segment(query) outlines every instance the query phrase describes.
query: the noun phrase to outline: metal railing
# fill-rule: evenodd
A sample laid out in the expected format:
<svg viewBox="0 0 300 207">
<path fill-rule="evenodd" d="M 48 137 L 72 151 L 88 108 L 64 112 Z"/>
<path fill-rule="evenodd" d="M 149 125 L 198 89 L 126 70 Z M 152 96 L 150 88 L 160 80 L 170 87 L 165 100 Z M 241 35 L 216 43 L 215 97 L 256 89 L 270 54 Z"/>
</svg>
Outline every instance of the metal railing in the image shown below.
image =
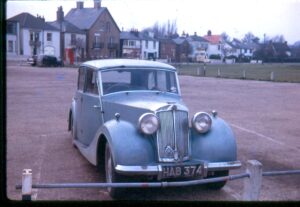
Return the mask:
<svg viewBox="0 0 300 207">
<path fill-rule="evenodd" d="M 175 187 L 179 187 L 196 185 L 227 181 L 235 180 L 245 178 L 244 181 L 242 200 L 248 201 L 253 200 L 258 200 L 260 194 L 262 183 L 262 177 L 265 176 L 295 175 L 300 175 L 300 170 L 271 171 L 267 172 L 262 172 L 262 164 L 258 161 L 254 160 L 250 160 L 245 164 L 247 165 L 246 172 L 244 173 L 226 176 L 213 178 L 204 179 L 187 181 L 165 182 L 144 182 L 136 183 L 132 182 L 128 183 L 63 183 L 41 184 L 32 184 L 32 171 L 29 169 L 24 169 L 22 177 L 22 185 L 16 185 L 16 189 L 22 189 L 22 200 L 31 200 L 32 189 L 53 188 L 105 188 L 109 187 L 118 188 L 156 188 Z"/>
</svg>

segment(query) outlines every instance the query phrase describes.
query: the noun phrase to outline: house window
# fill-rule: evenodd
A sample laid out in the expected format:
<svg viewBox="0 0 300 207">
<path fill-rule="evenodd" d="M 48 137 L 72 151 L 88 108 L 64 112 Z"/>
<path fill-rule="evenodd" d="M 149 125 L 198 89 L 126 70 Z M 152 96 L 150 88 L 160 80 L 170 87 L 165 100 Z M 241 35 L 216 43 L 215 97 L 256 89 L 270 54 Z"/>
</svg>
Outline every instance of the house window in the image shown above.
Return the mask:
<svg viewBox="0 0 300 207">
<path fill-rule="evenodd" d="M 13 52 L 13 41 L 8 41 L 8 52 Z"/>
<path fill-rule="evenodd" d="M 76 34 L 71 34 L 71 45 L 75 45 L 76 43 Z"/>
<path fill-rule="evenodd" d="M 128 40 L 124 40 L 123 44 L 124 46 L 128 46 L 129 45 L 128 41 L 129 42 Z"/>
<path fill-rule="evenodd" d="M 47 33 L 47 41 L 52 41 L 52 33 Z"/>
<path fill-rule="evenodd" d="M 30 32 L 30 41 L 33 41 L 34 39 L 34 33 L 32 32 Z"/>
<path fill-rule="evenodd" d="M 148 50 L 148 40 L 146 40 L 146 47 Z"/>
<path fill-rule="evenodd" d="M 156 49 L 156 41 L 153 41 L 153 48 Z"/>
<path fill-rule="evenodd" d="M 34 33 L 34 39 L 35 41 L 39 41 L 39 33 Z"/>
<path fill-rule="evenodd" d="M 222 49 L 221 48 L 220 44 L 219 46 L 218 44 L 218 50 Z"/>
<path fill-rule="evenodd" d="M 106 22 L 106 31 L 109 32 L 110 32 L 110 22 Z"/>
<path fill-rule="evenodd" d="M 135 45 L 135 41 L 129 41 L 129 46 L 134 47 Z"/>
</svg>

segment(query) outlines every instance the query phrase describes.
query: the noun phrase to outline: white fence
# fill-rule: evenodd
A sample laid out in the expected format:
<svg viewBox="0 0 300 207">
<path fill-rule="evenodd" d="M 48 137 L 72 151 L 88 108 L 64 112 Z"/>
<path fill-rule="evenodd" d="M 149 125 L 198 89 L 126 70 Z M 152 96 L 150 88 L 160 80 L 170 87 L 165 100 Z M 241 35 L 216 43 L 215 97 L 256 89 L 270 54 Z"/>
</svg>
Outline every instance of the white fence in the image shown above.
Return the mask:
<svg viewBox="0 0 300 207">
<path fill-rule="evenodd" d="M 263 172 L 262 169 L 262 165 L 259 161 L 255 160 L 248 160 L 246 164 L 246 172 L 239 174 L 213 178 L 196 180 L 176 182 L 166 182 L 134 183 L 63 183 L 41 184 L 32 184 L 32 171 L 29 169 L 24 169 L 22 176 L 22 185 L 16 185 L 16 189 L 22 189 L 22 200 L 31 200 L 32 192 L 32 188 L 105 188 L 109 187 L 120 188 L 160 188 L 170 187 L 187 186 L 204 184 L 216 182 L 235 180 L 244 178 L 243 188 L 242 195 L 242 200 L 249 201 L 258 200 L 261 192 L 262 180 L 263 176 L 269 176 L 292 175 L 300 175 L 300 170 L 275 171 Z"/>
</svg>

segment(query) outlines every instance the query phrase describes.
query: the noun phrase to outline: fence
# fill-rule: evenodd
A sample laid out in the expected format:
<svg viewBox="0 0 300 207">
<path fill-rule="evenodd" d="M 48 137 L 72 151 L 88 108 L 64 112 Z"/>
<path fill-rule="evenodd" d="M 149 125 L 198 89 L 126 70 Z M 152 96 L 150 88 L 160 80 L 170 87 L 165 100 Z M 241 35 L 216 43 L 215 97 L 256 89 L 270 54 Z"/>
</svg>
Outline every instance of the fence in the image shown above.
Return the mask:
<svg viewBox="0 0 300 207">
<path fill-rule="evenodd" d="M 300 64 L 201 64 L 173 64 L 177 69 L 179 74 L 182 75 L 200 76 L 207 77 L 212 77 L 225 78 L 238 79 L 261 80 L 265 81 L 288 82 L 300 82 Z"/>
<path fill-rule="evenodd" d="M 245 178 L 244 181 L 244 185 L 242 199 L 246 201 L 257 200 L 259 199 L 262 183 L 262 176 L 269 176 L 292 175 L 296 174 L 300 175 L 300 170 L 276 171 L 262 172 L 262 165 L 259 161 L 253 160 L 249 160 L 246 164 L 246 172 L 239 174 L 213 178 L 187 181 L 169 182 L 131 183 L 64 183 L 42 184 L 32 184 L 32 173 L 30 169 L 24 169 L 22 177 L 22 185 L 16 185 L 16 189 L 22 189 L 22 200 L 31 201 L 32 189 L 37 188 L 97 188 L 105 188 L 109 187 L 120 188 L 159 188 L 172 187 L 187 186 L 204 184 L 224 181 L 228 181 Z"/>
</svg>

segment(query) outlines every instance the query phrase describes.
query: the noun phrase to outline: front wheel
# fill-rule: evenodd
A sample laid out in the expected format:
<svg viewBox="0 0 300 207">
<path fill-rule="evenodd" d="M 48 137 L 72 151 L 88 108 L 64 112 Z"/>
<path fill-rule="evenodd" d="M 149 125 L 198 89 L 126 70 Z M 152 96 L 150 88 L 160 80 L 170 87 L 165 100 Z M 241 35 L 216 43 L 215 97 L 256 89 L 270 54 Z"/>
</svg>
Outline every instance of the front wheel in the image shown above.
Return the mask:
<svg viewBox="0 0 300 207">
<path fill-rule="evenodd" d="M 122 182 L 122 180 L 124 180 L 122 176 L 116 173 L 114 169 L 114 164 L 110 148 L 108 143 L 106 143 L 105 152 L 105 168 L 106 182 L 109 183 L 113 183 Z M 120 188 L 118 188 L 108 187 L 107 190 L 109 194 L 112 198 L 121 198 L 123 193 L 124 193 L 124 189 Z"/>
<path fill-rule="evenodd" d="M 227 181 L 220 181 L 222 182 L 209 183 L 205 185 L 208 189 L 217 190 L 219 190 L 224 187 Z M 215 178 L 220 177 L 227 176 L 229 175 L 229 171 L 227 170 L 225 171 L 216 171 L 211 173 L 213 173 L 212 175 L 208 175 L 207 179 L 208 178 Z"/>
</svg>

